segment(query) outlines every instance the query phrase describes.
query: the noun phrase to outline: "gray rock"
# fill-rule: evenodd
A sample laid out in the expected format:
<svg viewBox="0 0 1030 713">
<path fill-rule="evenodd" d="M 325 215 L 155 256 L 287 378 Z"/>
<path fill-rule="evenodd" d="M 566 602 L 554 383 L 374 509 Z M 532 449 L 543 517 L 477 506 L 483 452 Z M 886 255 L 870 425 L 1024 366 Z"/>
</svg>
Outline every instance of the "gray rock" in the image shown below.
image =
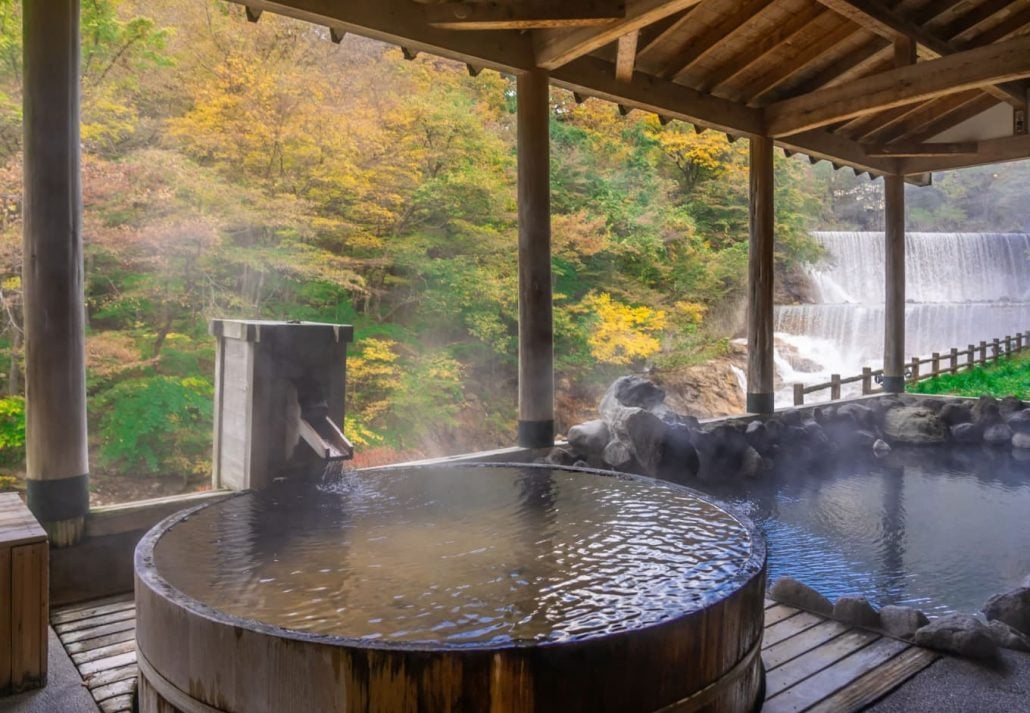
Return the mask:
<svg viewBox="0 0 1030 713">
<path fill-rule="evenodd" d="M 1030 574 L 1028 574 L 1024 579 L 1022 582 L 1022 586 L 1030 588 Z"/>
<path fill-rule="evenodd" d="M 664 454 L 665 441 L 669 426 L 660 417 L 648 411 L 637 408 L 629 408 L 624 410 L 625 417 L 621 422 L 621 427 L 613 425 L 612 429 L 620 440 L 628 439 L 630 450 L 647 475 L 656 475 Z"/>
<path fill-rule="evenodd" d="M 1007 418 L 1023 409 L 1023 404 L 1021 400 L 1013 396 L 1006 396 L 1000 400 L 998 404 L 1000 413 L 1003 417 Z"/>
<path fill-rule="evenodd" d="M 769 592 L 771 598 L 778 602 L 810 611 L 827 615 L 832 614 L 833 606 L 829 600 L 810 587 L 791 577 L 785 575 L 774 582 Z"/>
<path fill-rule="evenodd" d="M 760 420 L 755 420 L 748 423 L 745 433 L 745 437 L 747 441 L 753 448 L 761 453 L 767 452 L 773 442 L 766 424 Z"/>
<path fill-rule="evenodd" d="M 872 448 L 878 439 L 874 433 L 870 431 L 861 429 L 852 432 L 852 443 L 856 446 L 864 448 Z"/>
<path fill-rule="evenodd" d="M 871 428 L 874 424 L 876 417 L 875 411 L 868 406 L 857 403 L 851 403 L 840 406 L 837 410 L 838 421 L 846 418 L 854 421 L 859 427 Z"/>
<path fill-rule="evenodd" d="M 1011 443 L 1014 448 L 1021 449 L 1030 449 L 1030 433 L 1018 432 L 1013 435 Z"/>
<path fill-rule="evenodd" d="M 567 437 L 570 446 L 577 452 L 584 455 L 600 455 L 611 438 L 610 430 L 606 422 L 602 420 L 593 420 L 571 427 L 568 432 Z"/>
<path fill-rule="evenodd" d="M 666 396 L 665 391 L 649 380 L 636 375 L 632 375 L 619 378 L 610 385 L 599 405 L 599 411 L 605 420 L 609 420 L 608 413 L 617 406 L 647 409 L 652 409 L 659 405 L 663 404 Z"/>
<path fill-rule="evenodd" d="M 880 617 L 884 631 L 894 637 L 908 640 L 912 638 L 918 629 L 928 624 L 929 620 L 923 612 L 911 607 L 891 605 L 886 605 L 880 611 Z"/>
<path fill-rule="evenodd" d="M 1006 424 L 1002 423 L 997 423 L 986 428 L 983 433 L 983 440 L 985 444 L 993 446 L 1005 446 L 1009 445 L 1012 439 L 1013 435 L 1012 429 Z"/>
<path fill-rule="evenodd" d="M 633 461 L 633 456 L 627 445 L 617 440 L 612 440 L 605 448 L 602 455 L 602 460 L 608 465 L 618 470 L 629 469 L 630 465 Z"/>
<path fill-rule="evenodd" d="M 988 623 L 988 628 L 992 637 L 998 646 L 1013 650 L 1025 652 L 1030 652 L 1030 637 L 1018 631 L 1012 627 L 998 620 L 993 620 Z"/>
<path fill-rule="evenodd" d="M 954 426 L 958 424 L 969 423 L 972 419 L 972 412 L 971 405 L 967 403 L 958 401 L 950 401 L 943 406 L 938 413 L 940 419 L 950 426 Z"/>
<path fill-rule="evenodd" d="M 684 483 L 697 474 L 699 465 L 698 456 L 693 444 L 693 432 L 686 425 L 670 425 L 666 433 L 661 459 L 658 469 L 658 477 L 675 482 Z"/>
<path fill-rule="evenodd" d="M 960 423 L 951 427 L 951 435 L 953 440 L 959 443 L 976 443 L 980 441 L 982 436 L 981 429 L 976 424 L 970 423 Z"/>
<path fill-rule="evenodd" d="M 1000 410 L 996 399 L 989 396 L 981 396 L 973 405 L 971 409 L 971 413 L 973 421 L 984 426 L 990 425 L 997 422 L 1001 419 Z"/>
<path fill-rule="evenodd" d="M 577 456 L 570 450 L 558 447 L 553 449 L 544 459 L 546 463 L 553 465 L 565 466 L 572 465 L 578 460 Z"/>
<path fill-rule="evenodd" d="M 765 464 L 761 455 L 754 447 L 748 446 L 743 453 L 741 461 L 741 475 L 746 478 L 754 479 L 760 477 L 765 468 Z"/>
<path fill-rule="evenodd" d="M 1030 635 L 1030 586 L 1024 586 L 992 597 L 986 602 L 982 610 L 988 620 L 999 620 L 1011 626 L 1024 634 Z"/>
<path fill-rule="evenodd" d="M 946 440 L 948 433 L 947 427 L 932 410 L 918 406 L 912 407 L 894 408 L 885 414 L 883 429 L 888 438 L 897 442 L 917 445 L 942 443 Z"/>
<path fill-rule="evenodd" d="M 997 645 L 986 625 L 972 615 L 964 614 L 952 614 L 938 618 L 917 630 L 914 637 L 914 644 L 972 658 L 994 658 L 997 654 Z"/>
<path fill-rule="evenodd" d="M 838 599 L 833 607 L 833 617 L 843 622 L 853 625 L 868 628 L 878 628 L 882 625 L 880 615 L 864 597 L 852 596 L 846 596 Z"/>
<path fill-rule="evenodd" d="M 1030 409 L 1024 409 L 1013 413 L 1008 417 L 1006 422 L 1013 431 L 1025 433 L 1030 433 Z"/>
<path fill-rule="evenodd" d="M 884 456 L 890 453 L 892 449 L 883 439 L 876 439 L 872 446 L 872 449 L 875 455 L 880 456 Z"/>
</svg>

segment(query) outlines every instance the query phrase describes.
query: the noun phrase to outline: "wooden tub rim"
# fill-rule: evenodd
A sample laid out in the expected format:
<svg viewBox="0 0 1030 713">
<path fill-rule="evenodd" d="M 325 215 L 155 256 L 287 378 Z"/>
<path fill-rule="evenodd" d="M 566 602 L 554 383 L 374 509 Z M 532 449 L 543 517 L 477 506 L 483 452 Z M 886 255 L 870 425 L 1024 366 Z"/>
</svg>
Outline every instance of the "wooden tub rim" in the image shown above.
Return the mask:
<svg viewBox="0 0 1030 713">
<path fill-rule="evenodd" d="M 254 494 L 254 490 L 244 490 L 223 499 L 205 503 L 174 513 L 157 524 L 141 538 L 134 551 L 134 570 L 138 588 L 142 585 L 193 615 L 220 625 L 241 628 L 262 635 L 336 647 L 404 653 L 411 652 L 432 653 L 493 652 L 587 645 L 600 639 L 612 641 L 653 629 L 670 626 L 701 613 L 735 594 L 766 572 L 767 548 L 764 535 L 754 523 L 737 508 L 707 494 L 677 483 L 635 474 L 584 467 L 537 464 L 495 462 L 465 463 L 412 466 L 387 466 L 360 471 L 364 474 L 408 470 L 430 470 L 436 468 L 502 468 L 556 470 L 583 473 L 652 485 L 691 495 L 725 512 L 748 534 L 751 547 L 749 556 L 743 561 L 734 575 L 723 583 L 718 592 L 704 598 L 701 606 L 663 620 L 626 630 L 590 636 L 550 641 L 510 641 L 502 643 L 472 643 L 388 641 L 300 631 L 230 614 L 210 606 L 184 593 L 158 573 L 154 559 L 154 548 L 165 533 L 203 509 L 224 504 L 232 498 Z"/>
</svg>

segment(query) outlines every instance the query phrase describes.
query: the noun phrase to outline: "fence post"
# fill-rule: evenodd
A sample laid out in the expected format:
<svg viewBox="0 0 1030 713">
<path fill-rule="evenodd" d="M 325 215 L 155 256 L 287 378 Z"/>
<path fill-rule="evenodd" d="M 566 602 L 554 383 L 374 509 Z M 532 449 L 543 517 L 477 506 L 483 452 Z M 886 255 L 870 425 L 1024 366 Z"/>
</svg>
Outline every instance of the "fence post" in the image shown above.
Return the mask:
<svg viewBox="0 0 1030 713">
<path fill-rule="evenodd" d="M 793 386 L 794 406 L 800 406 L 804 404 L 804 385 L 800 383 L 795 383 Z"/>
<path fill-rule="evenodd" d="M 1011 356 L 1012 347 L 1011 347 L 1012 339 L 1010 335 L 1006 335 L 1004 342 L 1005 356 L 1007 357 Z"/>
<path fill-rule="evenodd" d="M 955 374 L 958 370 L 958 350 L 955 346 L 950 349 L 950 373 Z"/>
<path fill-rule="evenodd" d="M 1015 336 L 1015 351 L 1018 352 L 1022 350 L 1023 344 L 1023 337 L 1022 333 L 1017 333 Z"/>
<path fill-rule="evenodd" d="M 910 382 L 914 384 L 920 380 L 919 372 L 920 368 L 920 363 L 919 357 L 912 357 L 911 362 L 911 373 Z"/>
<path fill-rule="evenodd" d="M 994 338 L 992 344 L 992 360 L 995 361 L 998 359 L 1000 351 L 1000 341 L 998 338 Z"/>
<path fill-rule="evenodd" d="M 935 377 L 939 375 L 940 371 L 940 355 L 937 351 L 932 353 L 931 371 L 931 375 Z"/>
<path fill-rule="evenodd" d="M 987 344 L 984 340 L 979 343 L 979 361 L 982 365 L 987 363 Z"/>
<path fill-rule="evenodd" d="M 867 395 L 871 393 L 872 389 L 872 371 L 871 367 L 863 367 L 862 372 L 862 394 Z"/>
<path fill-rule="evenodd" d="M 974 368 L 975 360 L 975 349 L 974 345 L 970 344 L 967 347 L 968 356 L 967 361 L 967 370 L 971 370 Z"/>
<path fill-rule="evenodd" d="M 839 400 L 841 397 L 841 378 L 840 374 L 831 374 L 831 400 Z"/>
</svg>

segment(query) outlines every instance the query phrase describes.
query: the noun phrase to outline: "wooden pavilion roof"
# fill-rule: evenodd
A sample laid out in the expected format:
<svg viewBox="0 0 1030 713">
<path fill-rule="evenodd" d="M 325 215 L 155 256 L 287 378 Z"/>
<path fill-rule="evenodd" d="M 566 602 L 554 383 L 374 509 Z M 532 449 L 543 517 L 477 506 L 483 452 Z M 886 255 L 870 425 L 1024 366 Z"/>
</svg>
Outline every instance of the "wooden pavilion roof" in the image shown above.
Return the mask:
<svg viewBox="0 0 1030 713">
<path fill-rule="evenodd" d="M 876 175 L 903 174 L 917 181 L 928 172 L 1030 157 L 1026 121 L 1030 66 L 1030 0 L 482 0 L 426 3 L 407 0 L 233 0 L 247 5 L 252 20 L 266 10 L 329 26 L 336 41 L 347 31 L 401 45 L 410 54 L 426 51 L 466 62 L 474 72 L 483 67 L 509 72 L 548 70 L 552 83 L 584 96 L 593 96 L 737 136 L 770 135 L 785 151 L 802 153 Z"/>
</svg>

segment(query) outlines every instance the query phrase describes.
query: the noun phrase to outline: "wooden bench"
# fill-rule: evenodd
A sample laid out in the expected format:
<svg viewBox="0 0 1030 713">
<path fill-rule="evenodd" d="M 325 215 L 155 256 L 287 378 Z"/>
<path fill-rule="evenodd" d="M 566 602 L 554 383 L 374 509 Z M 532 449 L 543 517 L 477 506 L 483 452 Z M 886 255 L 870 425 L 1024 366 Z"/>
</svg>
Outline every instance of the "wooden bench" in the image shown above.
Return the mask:
<svg viewBox="0 0 1030 713">
<path fill-rule="evenodd" d="M 0 497 L 0 695 L 45 686 L 47 673 L 48 581 L 48 536 L 16 493 L 2 493 Z"/>
</svg>

